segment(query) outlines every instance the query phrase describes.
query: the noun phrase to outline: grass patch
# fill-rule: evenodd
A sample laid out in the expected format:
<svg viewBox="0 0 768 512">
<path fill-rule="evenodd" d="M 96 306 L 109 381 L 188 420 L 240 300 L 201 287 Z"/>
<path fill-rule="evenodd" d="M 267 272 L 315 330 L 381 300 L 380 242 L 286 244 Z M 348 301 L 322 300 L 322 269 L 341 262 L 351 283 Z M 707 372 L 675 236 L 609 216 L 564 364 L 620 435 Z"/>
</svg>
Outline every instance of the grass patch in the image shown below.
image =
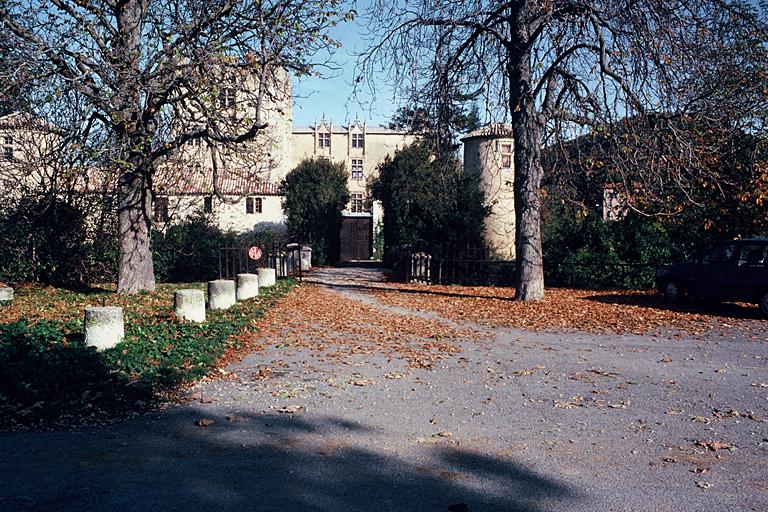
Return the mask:
<svg viewBox="0 0 768 512">
<path fill-rule="evenodd" d="M 238 336 L 293 287 L 293 281 L 283 280 L 274 287 L 262 289 L 260 296 L 240 303 L 225 311 L 208 311 L 208 321 L 201 324 L 179 323 L 173 315 L 173 291 L 180 288 L 204 288 L 204 284 L 160 285 L 155 293 L 132 296 L 118 295 L 108 288 L 81 293 L 54 288 L 29 287 L 18 289 L 14 302 L 0 310 L 0 429 L 45 428 L 82 423 L 94 423 L 121 418 L 156 404 L 183 386 L 204 376 L 212 370 L 226 351 L 239 346 Z M 84 344 L 82 318 L 85 307 L 91 305 L 110 305 L 124 307 L 126 340 L 115 348 L 100 352 Z"/>
</svg>

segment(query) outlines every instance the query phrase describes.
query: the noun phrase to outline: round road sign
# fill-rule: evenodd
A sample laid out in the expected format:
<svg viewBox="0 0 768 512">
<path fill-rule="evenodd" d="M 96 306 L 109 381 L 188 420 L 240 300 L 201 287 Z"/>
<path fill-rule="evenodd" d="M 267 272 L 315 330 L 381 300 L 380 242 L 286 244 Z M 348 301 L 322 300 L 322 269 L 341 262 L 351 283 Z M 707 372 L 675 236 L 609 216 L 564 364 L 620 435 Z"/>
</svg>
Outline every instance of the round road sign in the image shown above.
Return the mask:
<svg viewBox="0 0 768 512">
<path fill-rule="evenodd" d="M 255 246 L 253 246 L 248 249 L 248 255 L 251 259 L 255 260 L 259 260 L 260 259 L 262 255 L 262 251 L 259 247 Z"/>
</svg>

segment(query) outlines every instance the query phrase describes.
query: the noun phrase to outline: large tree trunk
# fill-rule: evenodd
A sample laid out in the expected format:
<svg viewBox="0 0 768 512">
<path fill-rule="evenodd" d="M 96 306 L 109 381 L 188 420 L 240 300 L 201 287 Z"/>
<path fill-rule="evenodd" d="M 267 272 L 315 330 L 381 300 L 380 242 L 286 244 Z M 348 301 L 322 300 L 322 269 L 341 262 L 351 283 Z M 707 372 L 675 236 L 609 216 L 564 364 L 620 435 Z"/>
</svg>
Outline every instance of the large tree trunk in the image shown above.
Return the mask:
<svg viewBox="0 0 768 512">
<path fill-rule="evenodd" d="M 516 299 L 526 301 L 544 299 L 544 283 L 540 223 L 540 189 L 543 172 L 540 155 L 541 129 L 531 89 L 531 71 L 528 51 L 522 47 L 509 51 L 507 73 L 510 80 L 510 109 L 513 128 L 515 147 L 514 155 L 516 236 L 516 262 L 517 270 Z M 526 40 L 526 34 L 520 34 L 520 41 Z"/>
<path fill-rule="evenodd" d="M 148 135 L 147 124 L 142 115 L 142 106 L 139 61 L 140 63 L 142 28 L 146 11 L 147 0 L 126 0 L 114 6 L 119 32 L 117 44 L 122 61 L 118 68 L 117 114 L 114 119 L 122 154 L 118 179 L 118 239 L 119 248 L 118 271 L 118 293 L 137 293 L 143 290 L 151 291 L 155 290 L 155 280 L 150 242 L 151 218 L 152 167 L 146 156 Z"/>
<path fill-rule="evenodd" d="M 143 290 L 154 291 L 155 287 L 155 279 L 150 242 L 151 219 L 150 215 L 151 205 L 151 187 L 145 173 L 139 172 L 123 171 L 119 178 L 118 189 L 118 223 L 119 249 L 118 272 L 118 293 L 137 293 Z"/>
</svg>

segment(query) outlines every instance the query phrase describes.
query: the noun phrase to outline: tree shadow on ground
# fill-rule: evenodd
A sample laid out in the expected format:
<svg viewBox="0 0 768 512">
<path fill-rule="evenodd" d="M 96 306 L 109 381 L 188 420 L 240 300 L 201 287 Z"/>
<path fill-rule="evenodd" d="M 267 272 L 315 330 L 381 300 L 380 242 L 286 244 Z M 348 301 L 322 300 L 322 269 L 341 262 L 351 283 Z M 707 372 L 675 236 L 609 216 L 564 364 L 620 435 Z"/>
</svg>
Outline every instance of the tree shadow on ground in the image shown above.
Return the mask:
<svg viewBox="0 0 768 512">
<path fill-rule="evenodd" d="M 495 457 L 446 444 L 424 445 L 376 450 L 361 447 L 361 438 L 369 440 L 380 435 L 383 447 L 384 433 L 366 426 L 333 417 L 238 413 L 213 417 L 187 406 L 103 429 L 68 432 L 0 435 L 0 451 L 5 454 L 0 466 L 0 509 L 21 511 L 56 509 L 60 511 L 119 510 L 244 510 L 294 512 L 313 511 L 442 511 L 446 510 L 532 512 L 575 503 L 584 497 L 565 483 L 537 473 L 509 459 Z M 216 421 L 208 427 L 194 426 L 201 415 Z"/>
<path fill-rule="evenodd" d="M 758 308 L 753 305 L 742 303 L 721 303 L 709 301 L 690 299 L 672 304 L 659 295 L 627 292 L 621 294 L 597 295 L 585 297 L 586 300 L 608 304 L 626 305 L 685 313 L 702 314 L 707 316 L 750 320 L 763 318 Z"/>
<path fill-rule="evenodd" d="M 0 430 L 22 429 L 47 429 L 82 423 L 91 423 L 125 417 L 138 410 L 144 409 L 156 400 L 155 390 L 142 382 L 124 380 L 106 365 L 94 348 L 87 347 L 80 332 L 64 332 L 60 326 L 43 322 L 30 326 L 26 321 L 0 325 Z"/>
<path fill-rule="evenodd" d="M 334 289 L 343 290 L 353 290 L 370 291 L 391 294 L 407 294 L 426 295 L 457 298 L 474 298 L 515 302 L 516 298 L 487 294 L 473 294 L 441 291 L 427 288 L 418 289 L 400 288 L 392 288 L 383 286 L 341 283 L 335 283 L 318 281 L 318 284 Z M 504 290 L 513 290 L 513 288 L 505 287 Z"/>
</svg>

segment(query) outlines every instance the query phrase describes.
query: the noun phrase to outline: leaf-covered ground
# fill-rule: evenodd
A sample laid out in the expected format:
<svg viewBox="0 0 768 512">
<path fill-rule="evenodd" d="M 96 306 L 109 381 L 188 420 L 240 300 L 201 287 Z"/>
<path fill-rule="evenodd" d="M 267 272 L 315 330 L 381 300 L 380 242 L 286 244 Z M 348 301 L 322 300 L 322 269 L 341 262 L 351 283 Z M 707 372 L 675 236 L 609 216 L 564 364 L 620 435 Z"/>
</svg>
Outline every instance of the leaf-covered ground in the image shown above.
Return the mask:
<svg viewBox="0 0 768 512">
<path fill-rule="evenodd" d="M 689 335 L 699 335 L 714 329 L 726 329 L 764 340 L 768 321 L 761 319 L 757 306 L 746 304 L 729 304 L 717 305 L 694 302 L 673 307 L 665 303 L 659 295 L 652 291 L 597 291 L 566 289 L 547 289 L 545 301 L 524 303 L 514 300 L 515 289 L 509 288 L 424 285 L 389 283 L 370 284 L 369 292 L 383 303 L 437 313 L 446 318 L 497 327 L 509 327 L 536 330 L 576 331 L 642 334 L 674 330 Z"/>
<path fill-rule="evenodd" d="M 291 347 L 307 348 L 322 352 L 322 359 L 341 360 L 350 355 L 367 355 L 379 353 L 387 357 L 404 359 L 413 367 L 430 367 L 448 354 L 460 351 L 456 344 L 457 340 L 465 340 L 485 336 L 481 330 L 454 325 L 443 320 L 417 316 L 409 312 L 388 311 L 378 306 L 350 299 L 340 294 L 321 287 L 309 285 L 301 287 L 284 299 L 277 308 L 268 312 L 256 335 L 265 338 L 267 343 Z"/>
</svg>

